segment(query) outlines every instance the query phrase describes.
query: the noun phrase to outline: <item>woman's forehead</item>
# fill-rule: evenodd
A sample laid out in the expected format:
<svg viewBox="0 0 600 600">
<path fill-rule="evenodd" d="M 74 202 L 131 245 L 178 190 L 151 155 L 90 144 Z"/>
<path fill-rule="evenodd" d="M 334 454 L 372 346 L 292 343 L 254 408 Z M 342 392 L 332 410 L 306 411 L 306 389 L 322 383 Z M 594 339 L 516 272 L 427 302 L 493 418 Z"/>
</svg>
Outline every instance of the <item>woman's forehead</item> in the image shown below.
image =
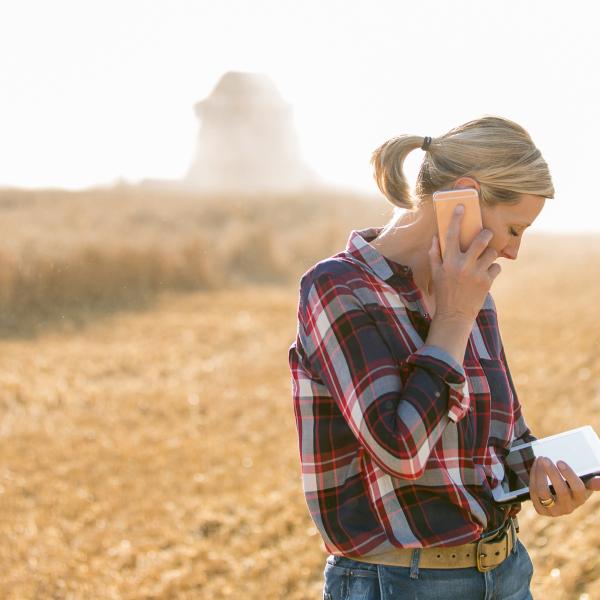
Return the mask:
<svg viewBox="0 0 600 600">
<path fill-rule="evenodd" d="M 506 204 L 500 203 L 495 206 L 499 213 L 509 218 L 516 224 L 527 226 L 531 225 L 543 208 L 545 203 L 545 198 L 541 196 L 527 195 L 522 195 L 518 203 L 514 204 Z"/>
</svg>

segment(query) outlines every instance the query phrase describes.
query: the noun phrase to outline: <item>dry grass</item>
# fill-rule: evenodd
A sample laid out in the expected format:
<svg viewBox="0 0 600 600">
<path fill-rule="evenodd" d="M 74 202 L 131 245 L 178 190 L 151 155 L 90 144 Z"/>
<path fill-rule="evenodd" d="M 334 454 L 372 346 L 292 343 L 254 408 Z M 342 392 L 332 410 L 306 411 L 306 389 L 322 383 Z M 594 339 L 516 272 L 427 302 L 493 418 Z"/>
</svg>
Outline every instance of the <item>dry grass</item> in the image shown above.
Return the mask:
<svg viewBox="0 0 600 600">
<path fill-rule="evenodd" d="M 120 186 L 75 192 L 56 190 L 40 191 L 0 190 L 0 219 L 7 234 L 0 242 L 0 335 L 24 335 L 64 320 L 65 316 L 80 322 L 115 308 L 147 306 L 156 293 L 166 290 L 222 289 L 246 282 L 294 282 L 301 273 L 302 267 L 323 257 L 343 243 L 348 230 L 360 223 L 381 223 L 392 213 L 388 206 L 371 198 L 330 189 L 307 189 L 305 193 L 293 195 L 206 196 L 140 186 Z"/>
<path fill-rule="evenodd" d="M 17 336 L 0 341 L 0 540 L 0 597 L 9 600 L 49 599 L 234 598 L 306 600 L 320 597 L 325 556 L 303 500 L 286 349 L 295 337 L 297 284 L 267 283 L 204 289 L 190 294 L 161 293 L 146 309 L 97 314 L 78 328 L 46 329 L 34 337 Z M 589 423 L 600 432 L 600 328 L 595 312 L 600 276 L 600 244 L 593 238 L 561 238 L 530 235 L 516 264 L 501 262 L 505 268 L 493 287 L 508 356 L 528 422 L 539 436 Z M 541 518 L 527 505 L 521 513 L 521 536 L 535 562 L 534 594 L 537 599 L 600 599 L 600 535 L 596 526 L 599 494 L 572 515 L 558 519 Z M 309 243 L 320 259 L 343 246 L 349 232 L 343 219 L 328 224 L 330 235 L 325 241 L 313 229 L 316 219 L 291 210 L 277 212 L 271 204 L 274 214 L 291 220 L 282 232 Z M 288 268 L 296 277 L 314 260 L 307 254 Z M 388 213 L 381 204 L 381 218 L 354 223 L 358 226 L 384 223 Z M 156 246 L 157 257 L 170 251 Z"/>
</svg>

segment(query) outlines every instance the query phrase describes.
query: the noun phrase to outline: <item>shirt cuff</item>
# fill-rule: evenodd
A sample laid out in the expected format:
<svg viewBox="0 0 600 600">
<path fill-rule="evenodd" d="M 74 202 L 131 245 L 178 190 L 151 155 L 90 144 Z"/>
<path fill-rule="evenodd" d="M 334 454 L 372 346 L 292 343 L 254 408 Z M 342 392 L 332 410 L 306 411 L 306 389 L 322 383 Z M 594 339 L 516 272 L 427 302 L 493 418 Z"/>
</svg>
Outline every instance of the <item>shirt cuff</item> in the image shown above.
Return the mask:
<svg viewBox="0 0 600 600">
<path fill-rule="evenodd" d="M 452 421 L 456 422 L 464 417 L 470 407 L 470 399 L 466 375 L 463 367 L 445 350 L 437 346 L 425 344 L 406 358 L 406 363 L 421 367 L 436 375 L 449 386 L 449 407 L 448 416 Z"/>
</svg>

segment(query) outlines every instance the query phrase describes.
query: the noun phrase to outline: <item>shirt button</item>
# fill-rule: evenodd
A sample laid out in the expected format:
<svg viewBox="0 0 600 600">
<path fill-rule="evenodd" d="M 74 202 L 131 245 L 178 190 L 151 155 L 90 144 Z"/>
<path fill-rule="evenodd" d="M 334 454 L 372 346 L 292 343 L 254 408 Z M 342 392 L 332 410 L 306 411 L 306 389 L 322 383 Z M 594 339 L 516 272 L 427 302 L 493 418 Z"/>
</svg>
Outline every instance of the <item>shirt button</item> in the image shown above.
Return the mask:
<svg viewBox="0 0 600 600">
<path fill-rule="evenodd" d="M 435 392 L 435 395 L 436 397 L 440 397 L 440 392 L 438 391 L 439 392 Z"/>
</svg>

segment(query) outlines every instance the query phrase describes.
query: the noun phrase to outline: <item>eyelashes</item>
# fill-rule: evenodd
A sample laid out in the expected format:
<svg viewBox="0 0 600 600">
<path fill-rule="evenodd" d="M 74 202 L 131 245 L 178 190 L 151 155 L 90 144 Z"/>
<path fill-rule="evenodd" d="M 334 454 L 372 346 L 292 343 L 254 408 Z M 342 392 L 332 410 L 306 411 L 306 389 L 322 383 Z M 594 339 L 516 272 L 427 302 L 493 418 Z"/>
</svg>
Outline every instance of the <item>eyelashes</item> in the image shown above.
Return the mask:
<svg viewBox="0 0 600 600">
<path fill-rule="evenodd" d="M 518 237 L 519 235 L 519 233 L 517 232 L 512 228 L 509 229 L 511 235 L 515 237 Z"/>
</svg>

